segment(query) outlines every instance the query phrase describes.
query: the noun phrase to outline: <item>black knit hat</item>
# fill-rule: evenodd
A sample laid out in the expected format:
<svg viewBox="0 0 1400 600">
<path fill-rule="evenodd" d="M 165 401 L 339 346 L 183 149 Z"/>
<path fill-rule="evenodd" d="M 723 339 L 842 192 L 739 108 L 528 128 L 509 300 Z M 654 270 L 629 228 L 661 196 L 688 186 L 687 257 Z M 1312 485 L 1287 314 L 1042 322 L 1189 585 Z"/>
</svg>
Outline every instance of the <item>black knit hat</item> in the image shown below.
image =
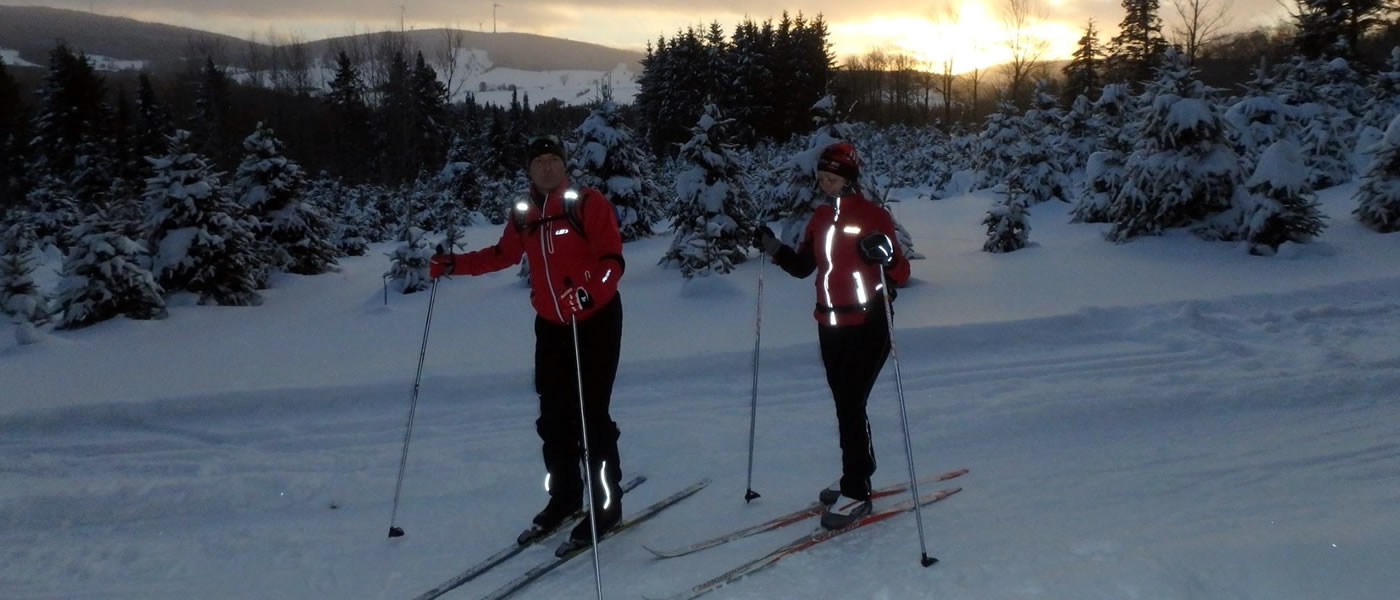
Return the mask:
<svg viewBox="0 0 1400 600">
<path fill-rule="evenodd" d="M 859 177 L 859 159 L 853 146 L 846 142 L 837 142 L 824 149 L 817 163 L 817 170 L 829 172 L 842 177 L 850 182 L 856 182 Z"/>
<path fill-rule="evenodd" d="M 549 154 L 553 154 L 557 156 L 562 160 L 567 160 L 565 149 L 558 137 L 553 135 L 539 135 L 530 139 L 526 146 L 525 163 L 527 167 L 536 158 L 542 155 Z"/>
</svg>

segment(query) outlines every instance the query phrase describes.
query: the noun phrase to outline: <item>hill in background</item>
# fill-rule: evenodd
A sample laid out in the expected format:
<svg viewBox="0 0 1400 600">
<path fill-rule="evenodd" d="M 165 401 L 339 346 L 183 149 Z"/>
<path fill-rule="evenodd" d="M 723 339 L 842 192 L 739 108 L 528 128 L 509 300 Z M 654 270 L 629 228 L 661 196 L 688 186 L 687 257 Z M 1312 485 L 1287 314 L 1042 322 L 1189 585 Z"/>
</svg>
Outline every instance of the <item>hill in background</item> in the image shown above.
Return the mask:
<svg viewBox="0 0 1400 600">
<path fill-rule="evenodd" d="M 0 6 L 0 49 L 16 50 L 8 56 L 40 66 L 47 64 L 48 53 L 59 39 L 91 55 L 117 59 L 122 64 L 142 64 L 153 70 L 171 67 L 172 57 L 187 56 L 194 47 L 223 48 L 230 66 L 245 67 L 244 60 L 250 44 L 270 51 L 271 45 L 202 30 L 63 9 L 20 6 Z M 448 33 L 460 34 L 463 48 L 485 52 L 494 67 L 533 71 L 562 71 L 567 70 L 612 71 L 621 64 L 633 72 L 640 72 L 641 52 L 611 48 L 595 44 L 524 33 L 489 33 L 461 30 L 428 29 L 405 32 L 407 42 L 427 54 L 442 44 Z M 355 38 L 377 35 L 366 33 L 307 42 L 310 56 L 324 58 L 335 44 L 352 44 Z"/>
</svg>

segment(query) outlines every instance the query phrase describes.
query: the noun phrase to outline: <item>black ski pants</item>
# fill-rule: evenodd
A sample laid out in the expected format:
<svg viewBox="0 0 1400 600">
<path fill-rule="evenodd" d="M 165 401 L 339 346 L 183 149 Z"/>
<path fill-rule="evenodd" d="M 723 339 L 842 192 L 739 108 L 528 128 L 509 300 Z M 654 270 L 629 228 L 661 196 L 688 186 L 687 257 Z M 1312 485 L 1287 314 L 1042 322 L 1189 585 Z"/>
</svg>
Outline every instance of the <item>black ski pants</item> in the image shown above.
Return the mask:
<svg viewBox="0 0 1400 600">
<path fill-rule="evenodd" d="M 871 492 L 871 476 L 877 470 L 866 407 L 870 392 L 890 352 L 891 346 L 884 307 L 869 311 L 863 324 L 839 327 L 819 325 L 819 342 L 827 379 L 835 405 L 842 456 L 842 475 L 840 483 L 842 494 L 853 499 L 868 499 Z"/>
<path fill-rule="evenodd" d="M 577 372 L 581 366 L 584 413 L 586 417 L 589 456 L 595 506 L 600 509 L 620 506 L 620 461 L 617 443 L 620 432 L 608 411 L 619 358 L 623 317 L 621 297 L 616 295 L 609 304 L 577 324 L 580 367 L 575 364 L 573 325 L 552 323 L 536 316 L 535 385 L 539 400 L 539 416 L 536 422 L 545 466 L 549 474 L 549 490 L 552 505 L 581 506 L 583 479 L 579 466 L 583 458 L 583 449 Z"/>
</svg>

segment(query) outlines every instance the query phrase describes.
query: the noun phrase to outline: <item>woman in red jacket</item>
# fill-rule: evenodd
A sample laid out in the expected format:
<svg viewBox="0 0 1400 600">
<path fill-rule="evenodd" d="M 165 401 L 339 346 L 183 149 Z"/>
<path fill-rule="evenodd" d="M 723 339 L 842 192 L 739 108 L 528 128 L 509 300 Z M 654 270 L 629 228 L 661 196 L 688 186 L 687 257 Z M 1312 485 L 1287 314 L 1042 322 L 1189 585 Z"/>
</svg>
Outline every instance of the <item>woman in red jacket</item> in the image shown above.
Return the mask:
<svg viewBox="0 0 1400 600">
<path fill-rule="evenodd" d="M 536 313 L 535 385 L 540 404 L 537 431 L 541 439 L 549 502 L 517 540 L 525 545 L 554 531 L 582 506 L 583 483 L 579 468 L 583 456 L 577 372 L 582 371 L 582 393 L 588 435 L 589 465 L 599 536 L 617 524 L 621 517 L 621 477 L 617 441 L 620 433 L 608 410 L 619 358 L 623 312 L 617 285 L 624 269 L 621 236 L 612 204 L 596 189 L 571 187 L 566 176 L 564 147 L 555 136 L 540 136 L 529 141 L 526 159 L 531 184 L 528 196 L 515 206 L 496 245 L 465 254 L 434 256 L 430 263 L 430 277 L 451 274 L 479 275 L 516 266 L 523 255 L 528 258 L 531 302 Z M 586 519 L 574 528 L 565 546 L 579 546 L 591 541 L 590 522 Z M 580 364 L 575 363 L 574 329 L 576 325 Z"/>
<path fill-rule="evenodd" d="M 754 241 L 774 262 L 795 277 L 804 278 L 816 271 L 816 319 L 823 362 L 836 409 L 842 457 L 842 477 L 818 495 L 828 507 L 821 524 L 828 529 L 839 529 L 870 512 L 871 478 L 876 466 L 866 409 L 868 396 L 891 350 L 884 295 L 894 298 L 894 291 L 882 289 L 881 268 L 889 285 L 903 285 L 911 270 L 900 248 L 892 243 L 896 233 L 893 219 L 885 209 L 865 198 L 858 187 L 859 163 L 853 146 L 842 141 L 824 149 L 817 164 L 818 187 L 829 201 L 815 208 L 797 249 L 783 245 L 768 227 L 760 227 Z"/>
</svg>

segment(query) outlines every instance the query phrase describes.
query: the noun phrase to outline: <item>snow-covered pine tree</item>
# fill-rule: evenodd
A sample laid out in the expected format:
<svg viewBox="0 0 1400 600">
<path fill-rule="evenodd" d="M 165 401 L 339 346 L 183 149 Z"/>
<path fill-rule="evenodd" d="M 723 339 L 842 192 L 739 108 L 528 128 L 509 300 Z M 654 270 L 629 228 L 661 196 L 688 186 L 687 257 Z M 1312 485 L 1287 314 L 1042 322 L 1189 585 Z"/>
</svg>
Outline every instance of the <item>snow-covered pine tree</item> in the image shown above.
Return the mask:
<svg viewBox="0 0 1400 600">
<path fill-rule="evenodd" d="M 1139 124 L 1131 119 L 1138 111 L 1138 98 L 1130 94 L 1127 84 L 1111 84 L 1105 86 L 1094 106 L 1094 123 L 1097 127 L 1096 149 L 1086 157 L 1084 178 L 1078 187 L 1078 201 L 1071 214 L 1071 222 L 1090 223 L 1110 223 L 1109 204 L 1122 188 L 1125 174 L 1125 166 L 1138 134 Z"/>
<path fill-rule="evenodd" d="M 1067 161 L 1069 153 L 1061 144 L 1061 123 L 1064 115 L 1058 108 L 1056 98 L 1048 93 L 1046 80 L 1038 80 L 1032 92 L 1032 107 L 1014 121 L 1021 133 L 1005 151 L 1009 160 L 1006 181 L 1009 186 L 1013 181 L 1025 196 L 1028 206 L 1054 199 L 1068 202 L 1070 184 L 1067 172 L 1074 167 Z"/>
<path fill-rule="evenodd" d="M 300 165 L 284 155 L 282 144 L 271 128 L 259 123 L 254 132 L 243 140 L 244 155 L 229 191 L 237 201 L 238 207 L 254 224 L 261 265 L 303 275 L 318 275 L 335 269 L 337 252 L 331 240 L 332 226 L 320 209 L 305 200 L 306 178 Z"/>
<path fill-rule="evenodd" d="M 603 99 L 576 130 L 579 140 L 577 147 L 570 153 L 568 164 L 572 185 L 592 187 L 602 192 L 618 211 L 618 222 L 624 242 L 650 237 L 655 224 L 663 219 L 666 212 L 664 193 L 657 186 L 649 157 L 640 140 L 626 123 L 616 104 L 610 99 Z"/>
<path fill-rule="evenodd" d="M 214 303 L 231 306 L 259 305 L 262 299 L 255 291 L 265 284 L 267 269 L 251 229 L 256 224 L 238 216 L 240 211 L 236 203 L 225 197 L 218 173 L 213 172 L 204 156 L 189 150 L 189 131 L 178 130 L 170 137 L 169 155 L 151 160 L 154 176 L 148 180 L 145 195 L 149 211 L 144 227 L 153 258 L 151 271 L 166 292 L 188 291 L 199 295 L 201 304 Z"/>
<path fill-rule="evenodd" d="M 1304 124 L 1299 136 L 1303 154 L 1309 173 L 1309 183 L 1315 190 L 1345 183 L 1353 178 L 1353 166 L 1350 158 L 1352 129 L 1354 118 L 1348 113 L 1334 106 L 1317 103 L 1308 103 L 1297 108 L 1298 119 Z"/>
<path fill-rule="evenodd" d="M 1359 76 L 1345 59 L 1311 60 L 1296 56 L 1289 64 L 1281 68 L 1280 90 L 1286 95 L 1304 159 L 1311 172 L 1309 183 L 1316 190 L 1350 181 L 1355 175 L 1349 153 L 1352 149 L 1364 95 Z"/>
<path fill-rule="evenodd" d="M 974 159 L 974 165 L 978 179 L 973 189 L 996 188 L 1004 183 L 1006 174 L 1011 169 L 1012 159 L 1010 152 L 1022 133 L 1018 124 L 1018 110 L 1010 100 L 1002 100 L 998 105 L 997 111 L 986 116 L 982 130 L 978 133 Z"/>
<path fill-rule="evenodd" d="M 161 319 L 167 316 L 163 297 L 164 291 L 146 267 L 150 260 L 146 244 L 134 240 L 124 232 L 137 230 L 135 224 L 112 218 L 106 210 L 98 210 L 84 219 L 72 234 L 75 241 L 65 258 L 55 304 L 56 314 L 60 315 L 56 328 L 73 329 L 87 326 L 121 315 L 134 319 Z"/>
<path fill-rule="evenodd" d="M 1262 153 L 1257 167 L 1245 185 L 1248 193 L 1244 194 L 1240 209 L 1241 236 L 1249 245 L 1251 255 L 1273 255 L 1283 242 L 1306 243 L 1319 234 L 1325 227 L 1322 214 L 1307 180 L 1307 173 L 1300 153 L 1295 143 L 1285 140 L 1273 143 Z"/>
<path fill-rule="evenodd" d="M 1080 179 L 1089 156 L 1095 151 L 1100 127 L 1100 123 L 1095 114 L 1093 103 L 1087 96 L 1080 95 L 1073 99 L 1070 110 L 1066 111 L 1060 123 L 1058 145 L 1065 154 L 1066 173 L 1072 181 Z"/>
<path fill-rule="evenodd" d="M 71 239 L 68 237 L 82 218 L 76 199 L 72 196 L 67 183 L 52 175 L 42 175 L 28 191 L 24 200 L 24 208 L 17 219 L 31 228 L 40 246 L 53 246 L 62 250 L 70 247 Z"/>
<path fill-rule="evenodd" d="M 331 177 L 323 171 L 320 176 L 310 180 L 304 196 L 305 200 L 320 210 L 332 225 L 329 240 L 339 256 L 363 256 L 367 250 L 370 241 L 361 227 L 363 221 L 364 195 L 360 193 L 362 186 L 346 185 L 343 180 Z"/>
<path fill-rule="evenodd" d="M 1374 149 L 1374 157 L 1361 182 L 1355 196 L 1359 206 L 1352 212 L 1363 225 L 1378 232 L 1385 233 L 1400 231 L 1400 116 L 1396 116 L 1390 123 L 1381 142 Z"/>
<path fill-rule="evenodd" d="M 1369 83 L 1365 103 L 1362 108 L 1361 125 L 1383 130 L 1396 115 L 1400 115 L 1400 46 L 1391 49 L 1386 67 L 1373 75 Z"/>
<path fill-rule="evenodd" d="M 482 201 L 481 192 L 480 170 L 473 161 L 476 144 L 463 132 L 453 137 L 444 165 L 435 178 L 433 210 L 436 214 L 434 220 L 442 229 L 467 227 L 472 224 Z"/>
<path fill-rule="evenodd" d="M 1167 50 L 1156 80 L 1148 83 L 1138 115 L 1141 123 L 1141 137 L 1126 164 L 1123 187 L 1111 201 L 1107 210 L 1114 224 L 1107 236 L 1110 241 L 1123 242 L 1142 235 L 1155 235 L 1168 228 L 1188 226 L 1232 208 L 1237 187 L 1242 179 L 1238 156 L 1230 147 L 1224 135 L 1225 124 L 1213 99 L 1214 90 L 1195 78 L 1184 56 L 1174 50 Z"/>
<path fill-rule="evenodd" d="M 1007 183 L 1007 191 L 1002 197 L 989 211 L 983 221 L 987 237 L 982 250 L 993 253 L 1006 253 L 1025 248 L 1029 242 L 1030 225 L 1028 219 L 1029 213 L 1026 202 L 1031 198 L 1024 189 L 1020 188 L 1017 179 L 1014 178 Z"/>
<path fill-rule="evenodd" d="M 406 232 L 407 239 L 386 256 L 390 257 L 390 269 L 383 275 L 393 282 L 394 289 L 403 294 L 410 294 L 426 289 L 431 281 L 428 276 L 428 264 L 433 253 L 424 230 L 411 226 Z"/>
<path fill-rule="evenodd" d="M 17 242 L 2 247 L 0 253 L 0 313 L 8 317 L 17 324 L 41 325 L 47 322 L 50 315 L 47 300 L 32 277 L 37 265 L 30 243 Z"/>
<path fill-rule="evenodd" d="M 112 119 L 112 109 L 105 101 L 107 91 L 104 79 L 97 75 L 92 63 L 83 52 L 75 54 L 65 43 L 60 43 L 50 51 L 49 69 L 38 92 L 39 104 L 33 125 L 33 138 L 28 142 L 35 176 L 50 179 L 50 183 L 64 186 L 55 194 L 72 198 L 82 207 L 100 201 L 114 178 L 109 129 Z"/>
<path fill-rule="evenodd" d="M 754 210 L 728 136 L 727 128 L 734 120 L 725 118 L 717 106 L 708 103 L 696 126 L 692 128 L 692 138 L 680 149 L 680 158 L 691 166 L 678 175 L 675 185 L 677 201 L 673 206 L 671 217 L 675 234 L 672 245 L 660 262 L 664 266 L 679 268 L 685 279 L 717 273 L 727 273 L 747 258 L 746 246 L 753 230 L 751 219 Z"/>
<path fill-rule="evenodd" d="M 1253 172 L 1264 150 L 1276 142 L 1294 135 L 1294 121 L 1290 116 L 1293 108 L 1285 103 L 1280 89 L 1275 79 L 1269 75 L 1267 68 L 1261 64 L 1255 71 L 1255 77 L 1245 84 L 1245 96 L 1226 110 L 1222 118 L 1232 126 L 1226 130 L 1228 136 L 1241 158 L 1242 172 Z"/>
</svg>

